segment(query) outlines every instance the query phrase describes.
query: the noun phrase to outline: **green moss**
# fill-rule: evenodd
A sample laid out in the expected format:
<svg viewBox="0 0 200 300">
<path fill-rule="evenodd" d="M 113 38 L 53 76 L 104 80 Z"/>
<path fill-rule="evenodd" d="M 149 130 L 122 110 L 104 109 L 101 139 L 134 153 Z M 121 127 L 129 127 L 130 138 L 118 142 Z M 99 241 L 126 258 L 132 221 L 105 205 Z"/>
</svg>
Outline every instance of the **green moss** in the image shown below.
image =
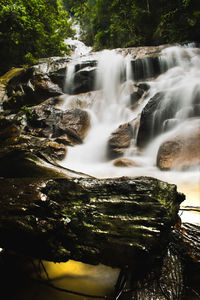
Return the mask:
<svg viewBox="0 0 200 300">
<path fill-rule="evenodd" d="M 11 70 L 4 74 L 4 75 L 0 77 L 0 84 L 4 84 L 5 85 L 14 77 L 20 74 L 23 69 L 24 68 L 15 68 Z"/>
</svg>

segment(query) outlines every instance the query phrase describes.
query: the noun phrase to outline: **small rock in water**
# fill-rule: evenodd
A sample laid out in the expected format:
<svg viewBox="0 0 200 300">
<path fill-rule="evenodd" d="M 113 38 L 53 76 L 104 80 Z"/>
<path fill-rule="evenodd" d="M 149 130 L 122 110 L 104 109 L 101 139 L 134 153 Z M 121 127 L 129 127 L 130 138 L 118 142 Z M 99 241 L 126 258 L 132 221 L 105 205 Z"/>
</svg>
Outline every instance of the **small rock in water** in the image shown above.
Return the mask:
<svg viewBox="0 0 200 300">
<path fill-rule="evenodd" d="M 130 147 L 134 132 L 133 133 L 133 128 L 130 123 L 125 123 L 127 124 L 120 125 L 111 135 L 108 142 L 108 157 L 112 159 L 120 156 Z"/>
<path fill-rule="evenodd" d="M 117 159 L 113 162 L 114 166 L 119 167 L 136 167 L 139 165 L 132 160 L 127 158 L 119 158 Z"/>
</svg>

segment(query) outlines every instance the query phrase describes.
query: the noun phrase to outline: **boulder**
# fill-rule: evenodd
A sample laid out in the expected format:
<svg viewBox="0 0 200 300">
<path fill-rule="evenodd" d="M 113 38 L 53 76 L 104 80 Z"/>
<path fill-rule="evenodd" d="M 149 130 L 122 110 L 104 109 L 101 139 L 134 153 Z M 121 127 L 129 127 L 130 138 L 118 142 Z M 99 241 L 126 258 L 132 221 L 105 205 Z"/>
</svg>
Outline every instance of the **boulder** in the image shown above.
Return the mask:
<svg viewBox="0 0 200 300">
<path fill-rule="evenodd" d="M 130 159 L 126 158 L 119 158 L 115 160 L 114 159 L 113 165 L 117 167 L 137 167 L 138 165 L 137 163 Z"/>
<path fill-rule="evenodd" d="M 175 133 L 173 132 L 168 139 L 163 142 L 160 146 L 157 156 L 157 166 L 163 170 L 167 170 L 177 168 L 181 168 L 181 169 L 195 166 L 200 164 L 200 120 L 191 120 L 186 122 L 179 127 L 178 128 Z"/>
<path fill-rule="evenodd" d="M 62 132 L 62 134 L 66 134 L 71 137 L 73 138 L 71 139 L 77 140 L 77 143 L 82 143 L 89 129 L 90 125 L 90 119 L 88 114 L 86 111 L 76 108 L 77 109 L 73 109 L 67 110 L 62 113 L 61 112 L 60 118 L 58 122 L 55 126 L 53 137 L 55 137 L 60 136 L 60 132 Z"/>
<path fill-rule="evenodd" d="M 48 178 L 57 177 L 55 178 L 71 176 L 75 175 L 75 171 L 67 172 L 70 170 L 64 170 L 61 168 L 54 162 L 53 155 L 50 157 L 46 154 L 38 151 L 37 155 L 30 152 L 26 152 L 25 145 L 22 149 L 16 148 L 17 149 L 12 148 L 12 149 L 8 147 L 1 149 L 0 154 L 0 177 L 9 178 L 24 178 L 28 177 L 33 178 Z"/>
<path fill-rule="evenodd" d="M 134 131 L 132 126 L 130 123 L 126 123 L 126 124 L 121 125 L 113 132 L 112 132 L 110 137 L 108 141 L 107 152 L 108 157 L 109 159 L 113 159 L 123 155 L 128 148 L 130 147 L 131 143 L 131 141 L 134 135 Z"/>
<path fill-rule="evenodd" d="M 179 205 L 184 200 L 184 196 L 176 191 L 176 186 L 149 177 L 133 178 L 124 177 L 113 179 L 78 178 L 72 179 L 63 178 L 48 180 L 34 178 L 15 178 L 0 179 L 1 190 L 0 203 L 1 207 L 0 224 L 0 247 L 16 251 L 31 256 L 58 262 L 72 259 L 92 264 L 102 263 L 114 267 L 123 267 L 128 265 L 136 271 L 141 264 L 145 270 L 160 257 L 165 250 L 172 227 L 177 222 Z"/>
<path fill-rule="evenodd" d="M 90 119 L 88 113 L 85 111 L 77 108 L 73 109 L 70 109 L 63 111 L 57 108 L 50 106 L 52 105 L 48 102 L 42 105 L 36 106 L 31 109 L 31 114 L 28 118 L 28 125 L 27 129 L 32 135 L 57 139 L 61 136 L 63 138 L 59 140 L 61 143 L 64 137 L 64 144 L 73 145 L 82 143 L 90 127 Z"/>
</svg>

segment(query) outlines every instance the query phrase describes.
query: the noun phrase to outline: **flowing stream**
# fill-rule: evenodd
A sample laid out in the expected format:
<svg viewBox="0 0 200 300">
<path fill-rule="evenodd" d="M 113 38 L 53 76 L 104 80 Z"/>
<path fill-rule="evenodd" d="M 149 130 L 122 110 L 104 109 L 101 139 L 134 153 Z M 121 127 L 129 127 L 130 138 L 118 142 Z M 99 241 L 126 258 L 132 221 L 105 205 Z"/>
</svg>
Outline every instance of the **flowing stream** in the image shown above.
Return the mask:
<svg viewBox="0 0 200 300">
<path fill-rule="evenodd" d="M 97 91 L 78 95 L 66 95 L 63 109 L 74 107 L 79 99 L 82 107 L 88 111 L 91 121 L 91 127 L 85 139 L 83 144 L 72 147 L 68 147 L 68 152 L 66 157 L 62 164 L 63 166 L 101 178 L 106 177 L 131 176 L 152 176 L 178 185 L 178 189 L 186 194 L 186 201 L 182 204 L 193 206 L 200 206 L 200 172 L 199 165 L 193 166 L 185 170 L 177 169 L 169 171 L 160 171 L 156 164 L 157 155 L 159 146 L 171 136 L 181 131 L 185 131 L 185 136 L 190 135 L 194 130 L 199 130 L 200 122 L 200 50 L 193 45 L 187 46 L 176 46 L 167 48 L 163 50 L 159 59 L 160 68 L 164 72 L 155 79 L 151 78 L 145 81 L 151 88 L 142 96 L 137 105 L 133 108 L 130 104 L 131 95 L 134 91 L 136 82 L 134 79 L 135 75 L 131 68 L 131 56 L 119 54 L 116 50 L 105 50 L 97 54 L 95 58 L 98 62 L 96 76 L 96 85 Z M 117 129 L 120 125 L 131 121 L 134 133 L 130 148 L 122 156 L 134 162 L 136 166 L 119 168 L 113 165 L 114 160 L 109 160 L 107 156 L 108 139 L 112 132 Z M 139 152 L 136 145 L 138 129 L 138 120 L 143 109 L 150 99 L 158 93 L 163 93 L 161 106 L 155 112 L 150 126 L 152 132 L 152 136 L 145 149 Z M 73 63 L 69 66 L 66 78 L 66 85 L 73 88 L 74 65 Z M 151 64 L 144 58 L 142 67 L 145 74 L 152 74 Z M 192 221 L 200 224 L 200 218 L 199 214 L 193 214 Z M 182 218 L 186 221 L 190 221 L 191 216 L 184 212 Z M 94 54 L 86 57 L 85 60 L 94 59 Z M 159 127 L 159 134 L 154 133 Z"/>
</svg>

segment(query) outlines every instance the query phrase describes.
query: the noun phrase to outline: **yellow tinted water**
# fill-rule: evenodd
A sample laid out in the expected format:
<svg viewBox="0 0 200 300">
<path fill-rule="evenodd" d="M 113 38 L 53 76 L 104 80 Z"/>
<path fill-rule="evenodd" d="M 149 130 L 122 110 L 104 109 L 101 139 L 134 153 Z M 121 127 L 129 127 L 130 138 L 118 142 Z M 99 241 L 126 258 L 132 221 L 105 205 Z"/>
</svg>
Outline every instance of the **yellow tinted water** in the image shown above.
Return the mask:
<svg viewBox="0 0 200 300">
<path fill-rule="evenodd" d="M 55 263 L 43 261 L 44 265 L 52 284 L 57 287 L 91 295 L 96 295 L 101 296 L 108 295 L 112 293 L 119 273 L 119 269 L 113 269 L 109 267 L 102 265 L 94 266 L 85 264 L 78 262 L 73 261 L 69 261 L 65 263 Z M 80 300 L 84 299 L 85 300 L 92 299 L 87 297 L 74 295 L 70 293 L 61 292 L 53 289 L 50 287 L 41 284 L 37 281 L 32 281 L 31 279 L 27 279 L 27 281 L 23 283 L 23 288 L 16 296 L 15 300 L 28 300 L 26 299 L 35 300 Z M 32 278 L 38 279 L 38 276 L 29 264 L 28 272 L 30 277 L 30 272 Z M 46 279 L 46 273 L 41 268 L 41 274 L 42 278 Z M 36 267 L 38 267 L 38 261 L 35 262 Z"/>
</svg>

